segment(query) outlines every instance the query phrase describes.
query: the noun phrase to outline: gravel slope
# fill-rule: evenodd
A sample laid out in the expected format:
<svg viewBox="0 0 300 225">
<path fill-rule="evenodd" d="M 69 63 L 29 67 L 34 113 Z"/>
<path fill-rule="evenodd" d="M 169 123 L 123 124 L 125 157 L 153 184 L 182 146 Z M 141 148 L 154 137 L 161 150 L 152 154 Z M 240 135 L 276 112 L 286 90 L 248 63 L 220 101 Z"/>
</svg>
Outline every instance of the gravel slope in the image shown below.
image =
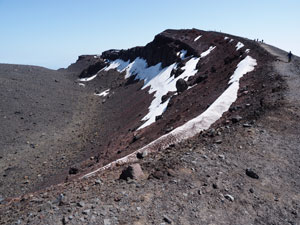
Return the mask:
<svg viewBox="0 0 300 225">
<path fill-rule="evenodd" d="M 0 94 L 1 92 L 0 125 L 1 129 L 0 136 L 0 195 L 5 196 L 16 196 L 30 190 L 34 190 L 36 186 L 43 186 L 44 182 L 50 183 L 54 180 L 59 180 L 60 176 L 55 176 L 58 170 L 63 170 L 75 162 L 80 154 L 85 144 L 77 140 L 83 135 L 87 136 L 93 128 L 95 122 L 93 121 L 96 111 L 96 103 L 97 98 L 94 97 L 91 90 L 79 86 L 75 81 L 74 75 L 51 70 L 39 67 L 18 65 L 0 64 Z M 54 178 L 49 177 L 50 174 Z"/>
</svg>

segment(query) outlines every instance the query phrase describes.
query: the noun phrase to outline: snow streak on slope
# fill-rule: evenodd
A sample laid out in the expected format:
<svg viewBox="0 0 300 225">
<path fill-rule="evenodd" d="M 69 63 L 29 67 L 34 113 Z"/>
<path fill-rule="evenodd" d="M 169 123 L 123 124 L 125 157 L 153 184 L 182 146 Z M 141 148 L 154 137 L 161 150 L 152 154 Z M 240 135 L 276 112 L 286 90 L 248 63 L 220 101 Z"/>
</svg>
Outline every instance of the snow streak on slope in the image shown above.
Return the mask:
<svg viewBox="0 0 300 225">
<path fill-rule="evenodd" d="M 113 162 L 90 173 L 85 175 L 84 177 L 88 177 L 94 174 L 99 171 L 125 163 L 132 162 L 136 160 L 136 155 L 138 152 L 141 153 L 147 151 L 148 153 L 156 151 L 159 149 L 163 149 L 167 147 L 171 144 L 177 143 L 183 140 L 194 136 L 200 132 L 200 131 L 208 129 L 209 127 L 219 119 L 220 119 L 224 112 L 228 111 L 232 103 L 236 101 L 239 87 L 239 80 L 246 74 L 254 70 L 255 66 L 257 65 L 257 61 L 250 56 L 248 56 L 238 64 L 236 69 L 234 73 L 231 77 L 229 83 L 230 86 L 220 95 L 208 109 L 201 114 L 195 118 L 191 120 L 167 134 L 162 136 L 140 149 L 124 157 Z"/>
<path fill-rule="evenodd" d="M 194 43 L 195 42 L 203 36 L 201 35 L 200 35 L 194 39 Z"/>
<path fill-rule="evenodd" d="M 126 62 L 120 59 L 119 59 L 112 61 L 109 65 L 109 66 L 105 68 L 104 67 L 104 71 L 107 71 L 113 69 L 118 69 L 118 71 L 123 71 L 125 67 L 126 68 L 129 64 L 129 60 L 127 61 Z"/>
<path fill-rule="evenodd" d="M 105 70 L 106 67 L 105 67 L 100 70 L 94 75 L 90 77 L 84 78 L 79 79 L 80 82 L 86 82 L 90 81 L 94 79 L 98 76 L 98 73 L 104 70 Z"/>
<path fill-rule="evenodd" d="M 118 59 L 110 63 L 110 65 L 104 70 L 116 69 L 120 72 L 126 71 L 125 79 L 135 74 L 135 79 L 144 80 L 144 85 L 142 89 L 150 87 L 149 94 L 154 93 L 154 98 L 149 107 L 149 112 L 141 121 L 147 121 L 137 129 L 141 129 L 155 122 L 155 118 L 160 115 L 164 112 L 168 104 L 170 99 L 161 104 L 161 100 L 162 96 L 166 94 L 170 91 L 176 91 L 176 84 L 177 80 L 181 78 L 187 80 L 190 76 L 194 76 L 197 72 L 196 67 L 197 64 L 200 59 L 206 56 L 216 48 L 212 46 L 209 49 L 201 54 L 200 57 L 194 57 L 187 61 L 184 67 L 181 68 L 184 72 L 179 76 L 177 78 L 171 77 L 171 73 L 174 68 L 178 65 L 175 63 L 165 68 L 161 69 L 161 63 L 148 67 L 146 60 L 138 57 L 133 62 L 129 63 L 129 61 L 125 62 L 122 60 Z M 182 54 L 183 58 L 185 54 L 185 49 L 179 52 Z"/>
<path fill-rule="evenodd" d="M 239 87 L 239 81 L 243 76 L 249 72 L 253 71 L 257 64 L 256 60 L 251 57 L 252 56 L 248 56 L 238 64 L 236 69 L 234 73 L 231 77 L 229 83 L 230 85 L 222 94 L 207 110 L 197 117 L 189 121 L 182 126 L 177 128 L 170 133 L 175 136 L 181 139 L 185 139 L 191 137 L 195 135 L 201 131 L 207 129 L 215 122 L 221 117 L 224 112 L 228 111 L 232 103 L 236 101 Z"/>
<path fill-rule="evenodd" d="M 85 82 L 90 81 L 97 77 L 97 74 L 96 74 L 92 76 L 87 78 L 82 78 L 78 80 L 81 82 Z"/>
<path fill-rule="evenodd" d="M 110 90 L 111 89 L 108 89 L 98 94 L 95 93 L 95 95 L 99 96 L 103 96 L 104 97 L 108 95 Z"/>
<path fill-rule="evenodd" d="M 208 50 L 202 53 L 201 52 L 200 58 L 201 58 L 205 57 L 211 53 L 211 51 L 215 49 L 217 47 L 215 46 L 211 46 Z"/>
<path fill-rule="evenodd" d="M 238 42 L 236 46 L 236 50 L 238 51 L 240 49 L 244 47 L 244 44 L 240 42 Z"/>
</svg>

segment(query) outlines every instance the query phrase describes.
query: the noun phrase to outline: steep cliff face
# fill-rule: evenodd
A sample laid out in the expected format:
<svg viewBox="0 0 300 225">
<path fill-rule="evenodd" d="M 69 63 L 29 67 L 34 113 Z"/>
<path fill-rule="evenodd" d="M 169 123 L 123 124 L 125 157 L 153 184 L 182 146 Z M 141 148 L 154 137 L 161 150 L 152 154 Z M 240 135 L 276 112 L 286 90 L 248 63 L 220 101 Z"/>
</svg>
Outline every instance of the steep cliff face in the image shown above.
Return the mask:
<svg viewBox="0 0 300 225">
<path fill-rule="evenodd" d="M 187 44 L 176 39 L 172 38 L 172 36 L 167 36 L 165 32 L 164 32 L 156 36 L 153 41 L 148 44 L 144 47 L 136 47 L 131 49 L 118 51 L 116 50 L 112 50 L 106 51 L 102 53 L 102 57 L 110 60 L 121 59 L 125 61 L 134 61 L 138 57 L 142 58 L 146 60 L 149 66 L 153 66 L 159 63 L 162 63 L 162 67 L 166 67 L 170 65 L 175 62 L 180 61 L 180 57 L 177 53 L 183 49 L 187 50 L 186 56 L 198 56 L 198 53 L 192 47 Z"/>
<path fill-rule="evenodd" d="M 229 38 L 214 32 L 206 32 L 193 29 L 191 30 L 167 30 L 155 36 L 154 40 L 145 46 L 141 47 L 136 47 L 125 50 L 119 50 L 113 49 L 105 51 L 99 56 L 93 55 L 84 55 L 79 57 L 76 63 L 73 64 L 67 68 L 70 71 L 78 72 L 80 78 L 92 76 L 109 64 L 108 62 L 118 59 L 125 61 L 133 62 L 138 57 L 146 60 L 148 68 L 161 62 L 161 67 L 164 68 L 174 63 L 179 63 L 179 68 L 185 65 L 183 58 L 194 57 L 199 57 L 203 52 L 211 47 L 216 47 L 217 51 L 212 55 L 216 58 L 210 60 L 209 64 L 207 66 L 208 60 L 203 60 L 197 64 L 197 68 L 199 71 L 207 74 L 210 71 L 215 72 L 219 68 L 228 67 L 232 64 L 234 68 L 239 61 L 239 57 L 245 57 L 245 50 L 251 46 L 246 48 L 243 43 L 239 42 L 239 38 L 235 39 Z M 179 52 L 184 51 L 184 53 Z"/>
</svg>

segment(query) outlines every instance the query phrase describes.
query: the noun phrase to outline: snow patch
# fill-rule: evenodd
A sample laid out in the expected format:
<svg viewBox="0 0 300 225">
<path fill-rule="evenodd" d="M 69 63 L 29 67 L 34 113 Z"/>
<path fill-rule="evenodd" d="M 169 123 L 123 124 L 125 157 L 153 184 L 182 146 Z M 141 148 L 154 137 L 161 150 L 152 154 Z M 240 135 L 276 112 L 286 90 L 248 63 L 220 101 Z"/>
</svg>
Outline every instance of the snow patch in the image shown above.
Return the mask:
<svg viewBox="0 0 300 225">
<path fill-rule="evenodd" d="M 250 51 L 250 49 L 246 49 L 245 52 L 246 53 L 248 54 Z"/>
<path fill-rule="evenodd" d="M 234 41 L 234 39 L 232 39 L 228 42 L 230 43 Z"/>
<path fill-rule="evenodd" d="M 225 40 L 229 39 L 229 37 L 225 36 L 224 39 Z"/>
<path fill-rule="evenodd" d="M 112 69 L 117 69 L 119 71 L 123 71 L 125 67 L 126 68 L 128 66 L 130 61 L 129 60 L 127 61 L 126 62 L 120 59 L 119 59 L 112 61 L 105 69 L 104 67 L 104 71 L 108 71 Z"/>
<path fill-rule="evenodd" d="M 237 66 L 237 68 L 234 73 L 230 78 L 229 84 L 233 84 L 235 82 L 239 82 L 240 78 L 245 74 L 253 70 L 254 68 L 257 64 L 256 60 L 251 57 L 252 56 L 248 56 L 240 62 Z"/>
<path fill-rule="evenodd" d="M 79 86 L 85 87 L 85 84 L 81 83 L 78 83 Z"/>
<path fill-rule="evenodd" d="M 179 76 L 175 78 L 170 76 L 173 69 L 177 67 L 176 63 L 164 68 L 161 68 L 161 62 L 149 68 L 146 60 L 138 57 L 132 62 L 129 61 L 125 62 L 120 59 L 111 62 L 109 66 L 105 68 L 105 72 L 111 69 L 116 69 L 120 72 L 126 72 L 125 78 L 129 78 L 130 76 L 135 75 L 135 79 L 144 80 L 144 86 L 141 88 L 144 89 L 150 86 L 149 93 L 150 94 L 154 93 L 154 98 L 151 103 L 149 107 L 149 111 L 146 116 L 142 118 L 142 121 L 147 121 L 139 127 L 138 130 L 150 125 L 155 122 L 155 118 L 160 115 L 165 111 L 170 99 L 163 103 L 161 101 L 162 96 L 166 94 L 170 91 L 176 91 L 176 84 L 177 80 L 181 78 L 187 80 L 191 76 L 193 76 L 197 73 L 196 66 L 200 59 L 210 54 L 215 48 L 215 46 L 211 46 L 209 49 L 201 54 L 200 57 L 194 57 L 187 61 L 184 67 L 182 67 L 183 73 Z M 179 52 L 180 56 L 185 57 L 186 50 L 182 50 Z"/>
<path fill-rule="evenodd" d="M 98 94 L 95 93 L 94 95 L 101 96 L 105 97 L 106 96 L 109 94 L 110 89 L 108 89 Z"/>
<path fill-rule="evenodd" d="M 178 56 L 183 60 L 184 60 L 187 53 L 187 50 L 182 50 L 179 52 L 177 52 L 177 56 Z"/>
<path fill-rule="evenodd" d="M 196 86 L 198 85 L 196 84 L 193 85 L 188 87 L 187 90 L 191 89 Z M 177 93 L 176 92 L 176 94 L 177 94 Z"/>
<path fill-rule="evenodd" d="M 194 43 L 195 42 L 203 36 L 201 35 L 200 35 L 194 39 Z"/>
<path fill-rule="evenodd" d="M 235 46 L 237 51 L 245 46 L 244 45 L 244 44 L 240 42 L 238 42 L 236 46 Z"/>
<path fill-rule="evenodd" d="M 202 53 L 201 52 L 200 58 L 201 58 L 205 57 L 211 53 L 211 51 L 212 51 L 217 47 L 215 46 L 210 46 L 210 48 L 206 51 Z"/>
<path fill-rule="evenodd" d="M 96 74 L 92 76 L 87 78 L 82 78 L 78 80 L 81 82 L 85 82 L 90 81 L 97 77 L 97 74 Z"/>
<path fill-rule="evenodd" d="M 185 124 L 177 128 L 170 133 L 172 135 L 177 136 L 181 139 L 185 139 L 193 136 L 203 130 L 207 129 L 222 116 L 224 112 L 228 111 L 232 103 L 236 101 L 239 87 L 239 80 L 246 74 L 254 70 L 255 66 L 257 65 L 257 61 L 251 57 L 248 56 L 238 64 L 236 69 L 234 73 L 231 77 L 229 82 L 230 86 L 221 94 L 207 110 L 197 117 L 189 121 Z"/>
<path fill-rule="evenodd" d="M 146 151 L 149 153 L 157 151 L 159 149 L 164 149 L 171 144 L 177 143 L 185 139 L 190 138 L 194 136 L 200 132 L 207 129 L 214 123 L 219 119 L 220 119 L 224 112 L 228 111 L 232 103 L 236 101 L 239 87 L 239 79 L 249 72 L 253 71 L 256 65 L 257 65 L 257 61 L 251 57 L 248 56 L 238 64 L 236 69 L 234 73 L 231 77 L 229 82 L 230 86 L 218 97 L 208 109 L 201 114 L 195 118 L 189 121 L 183 125 L 175 129 L 169 133 L 164 135 L 153 141 L 147 145 L 128 155 L 94 171 L 83 176 L 83 177 L 87 177 L 91 176 L 97 172 L 122 164 L 136 161 L 136 154 L 141 153 Z"/>
</svg>

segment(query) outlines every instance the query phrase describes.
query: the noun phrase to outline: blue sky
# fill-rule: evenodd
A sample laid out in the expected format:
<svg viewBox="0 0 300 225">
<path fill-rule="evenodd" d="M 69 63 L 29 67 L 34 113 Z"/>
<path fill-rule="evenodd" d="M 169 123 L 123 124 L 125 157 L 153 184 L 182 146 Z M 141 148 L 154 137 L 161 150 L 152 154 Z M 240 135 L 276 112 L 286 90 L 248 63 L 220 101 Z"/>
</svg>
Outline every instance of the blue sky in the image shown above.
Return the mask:
<svg viewBox="0 0 300 225">
<path fill-rule="evenodd" d="M 77 59 L 78 55 L 85 54 L 99 54 L 105 50 L 113 48 L 128 48 L 140 45 L 144 45 L 152 40 L 155 35 L 168 28 L 196 28 L 204 30 L 214 30 L 245 37 L 252 39 L 257 38 L 262 39 L 266 42 L 296 54 L 300 56 L 300 0 L 212 0 L 208 1 L 196 0 L 116 0 L 112 1 L 90 0 L 0 0 L 0 63 L 9 63 L 39 65 L 55 69 L 62 67 L 66 67 Z"/>
</svg>

